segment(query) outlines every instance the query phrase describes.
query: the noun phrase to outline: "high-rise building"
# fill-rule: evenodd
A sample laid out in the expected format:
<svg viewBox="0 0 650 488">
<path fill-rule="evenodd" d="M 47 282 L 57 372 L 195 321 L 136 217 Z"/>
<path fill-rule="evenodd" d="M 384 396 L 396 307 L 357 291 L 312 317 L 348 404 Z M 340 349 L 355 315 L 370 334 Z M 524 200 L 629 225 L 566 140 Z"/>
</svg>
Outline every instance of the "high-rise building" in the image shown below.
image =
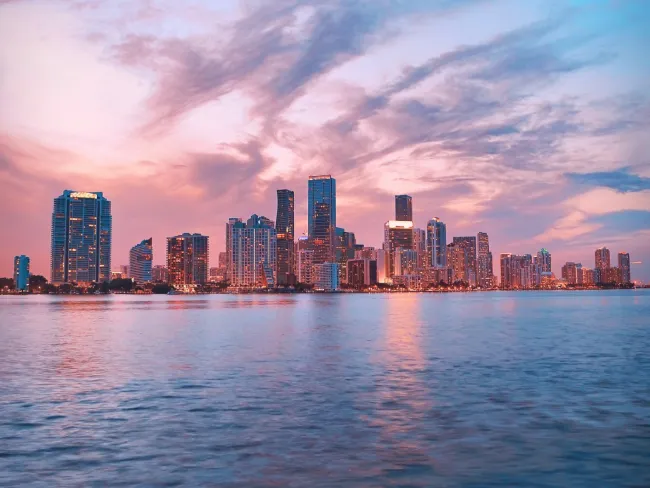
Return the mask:
<svg viewBox="0 0 650 488">
<path fill-rule="evenodd" d="M 385 223 L 384 234 L 384 249 L 388 251 L 390 271 L 390 275 L 391 277 L 395 275 L 395 251 L 399 248 L 407 250 L 413 250 L 413 225 L 412 221 L 389 221 Z"/>
<path fill-rule="evenodd" d="M 538 251 L 533 262 L 534 266 L 535 284 L 539 285 L 541 284 L 542 276 L 548 276 L 549 273 L 552 273 L 552 266 L 551 253 L 547 249 L 543 248 L 539 251 Z"/>
<path fill-rule="evenodd" d="M 343 228 L 337 227 L 335 231 L 335 252 L 336 262 L 339 263 L 339 283 L 347 283 L 347 261 L 354 258 L 356 245 L 356 238 L 354 233 L 346 231 Z"/>
<path fill-rule="evenodd" d="M 395 195 L 395 221 L 413 221 L 412 204 L 412 197 L 408 195 Z"/>
<path fill-rule="evenodd" d="M 377 283 L 387 283 L 390 278 L 390 259 L 388 253 L 385 249 L 376 249 L 377 273 Z"/>
<path fill-rule="evenodd" d="M 209 270 L 209 281 L 212 282 L 221 282 L 225 280 L 226 278 L 225 271 L 225 267 L 210 267 Z"/>
<path fill-rule="evenodd" d="M 308 284 L 314 284 L 313 267 L 313 259 L 314 251 L 308 236 L 300 236 L 296 243 L 296 269 L 298 274 L 297 277 L 298 282 Z"/>
<path fill-rule="evenodd" d="M 562 269 L 562 279 L 566 280 L 567 284 L 573 285 L 578 284 L 578 268 L 582 268 L 582 264 L 577 264 L 573 262 L 566 262 Z"/>
<path fill-rule="evenodd" d="M 373 247 L 365 247 L 365 246 L 360 249 L 355 249 L 354 259 L 364 259 L 377 260 L 377 250 Z"/>
<path fill-rule="evenodd" d="M 314 288 L 318 290 L 327 291 L 334 291 L 339 289 L 339 269 L 338 263 L 332 262 L 328 262 L 324 263 L 316 264 L 313 266 L 314 280 Z"/>
<path fill-rule="evenodd" d="M 352 287 L 357 288 L 361 288 L 374 285 L 377 283 L 377 261 L 365 258 L 349 260 L 347 264 L 347 284 Z"/>
<path fill-rule="evenodd" d="M 394 258 L 394 276 L 401 276 L 405 275 L 416 274 L 418 269 L 418 253 L 412 249 L 396 248 L 393 254 Z"/>
<path fill-rule="evenodd" d="M 24 254 L 19 256 L 15 256 L 14 261 L 14 271 L 13 275 L 15 287 L 16 291 L 27 291 L 29 288 L 30 262 L 30 258 Z"/>
<path fill-rule="evenodd" d="M 577 268 L 577 284 L 584 286 L 589 286 L 594 284 L 594 274 L 593 269 L 587 268 L 581 266 Z"/>
<path fill-rule="evenodd" d="M 621 282 L 624 284 L 631 283 L 631 279 L 630 258 L 629 253 L 624 252 L 620 252 L 618 255 L 618 267 L 620 271 L 621 277 Z"/>
<path fill-rule="evenodd" d="M 152 238 L 149 238 L 132 247 L 129 256 L 129 277 L 133 279 L 138 283 L 152 282 L 152 261 L 153 257 L 152 242 Z"/>
<path fill-rule="evenodd" d="M 464 246 L 462 242 L 455 242 L 455 238 L 453 242 L 447 245 L 447 261 L 452 273 L 452 282 L 462 282 L 469 283 L 470 252 L 466 246 Z"/>
<path fill-rule="evenodd" d="M 228 260 L 228 256 L 227 252 L 219 252 L 218 257 L 218 267 L 226 269 L 227 268 Z"/>
<path fill-rule="evenodd" d="M 447 256 L 446 225 L 437 217 L 435 217 L 427 223 L 426 249 L 427 261 L 426 265 L 436 268 L 443 268 L 447 267 Z"/>
<path fill-rule="evenodd" d="M 71 282 L 84 283 L 109 281 L 111 276 L 111 251 L 112 229 L 111 202 L 104 197 L 102 192 L 81 192 L 65 190 L 62 195 L 54 199 L 51 234 L 51 283 L 66 283 Z"/>
<path fill-rule="evenodd" d="M 477 250 L 477 276 L 478 286 L 485 289 L 492 287 L 493 270 L 492 255 L 489 249 L 489 241 L 488 234 L 480 231 L 477 236 L 478 249 Z"/>
<path fill-rule="evenodd" d="M 290 279 L 288 276 L 294 274 L 294 203 L 294 192 L 287 189 L 279 189 L 277 193 L 276 235 L 277 237 L 277 280 L 279 285 L 287 285 Z"/>
<path fill-rule="evenodd" d="M 329 175 L 309 176 L 308 187 L 308 235 L 314 250 L 314 264 L 335 261 L 335 240 L 336 218 L 336 180 Z"/>
<path fill-rule="evenodd" d="M 193 234 L 189 233 L 167 238 L 167 265 L 169 281 L 172 285 L 188 285 L 203 284 L 208 281 L 209 245 L 209 241 L 208 237 L 197 233 Z"/>
<path fill-rule="evenodd" d="M 611 266 L 610 261 L 610 252 L 608 248 L 604 247 L 595 250 L 595 268 L 603 270 Z"/>
<path fill-rule="evenodd" d="M 226 275 L 227 277 L 231 277 L 232 273 L 231 264 L 232 251 L 231 247 L 232 239 L 232 230 L 235 224 L 243 222 L 241 218 L 229 218 L 226 224 L 226 236 L 225 240 L 226 244 L 226 263 L 225 261 Z"/>
<path fill-rule="evenodd" d="M 418 258 L 417 264 L 419 269 L 425 267 L 426 261 L 426 230 L 424 229 L 415 228 L 413 232 L 413 247 L 417 254 Z"/>
<path fill-rule="evenodd" d="M 477 279 L 476 236 L 469 236 L 465 237 L 453 237 L 453 243 L 462 247 L 467 250 L 467 277 L 466 281 L 472 286 L 476 286 L 477 282 Z"/>
<path fill-rule="evenodd" d="M 160 282 L 167 283 L 169 280 L 168 270 L 166 266 L 162 265 L 155 265 L 152 269 L 152 282 Z"/>
<path fill-rule="evenodd" d="M 535 286 L 535 270 L 532 255 L 528 254 L 524 255 L 516 255 L 508 253 L 503 253 L 500 255 L 501 273 L 501 288 L 506 289 L 526 289 Z M 547 272 L 543 272 L 546 274 L 551 275 Z"/>
<path fill-rule="evenodd" d="M 232 241 L 228 247 L 232 250 L 230 284 L 239 287 L 270 287 L 275 286 L 277 279 L 277 238 L 275 226 L 269 219 L 253 215 L 245 224 L 241 221 L 234 224 L 232 230 Z"/>
</svg>

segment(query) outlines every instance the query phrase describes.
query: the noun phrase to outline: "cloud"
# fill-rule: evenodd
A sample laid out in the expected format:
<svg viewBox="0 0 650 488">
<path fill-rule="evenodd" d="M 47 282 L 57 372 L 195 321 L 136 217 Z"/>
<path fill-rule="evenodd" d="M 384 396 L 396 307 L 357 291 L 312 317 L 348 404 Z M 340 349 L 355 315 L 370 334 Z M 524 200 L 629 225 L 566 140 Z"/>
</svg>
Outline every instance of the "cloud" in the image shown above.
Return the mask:
<svg viewBox="0 0 650 488">
<path fill-rule="evenodd" d="M 581 185 L 611 188 L 621 193 L 634 192 L 638 192 L 646 190 L 650 190 L 650 179 L 629 173 L 627 169 L 624 168 L 620 170 L 604 172 L 580 173 L 566 173 L 565 175 L 568 180 L 574 183 Z"/>
</svg>

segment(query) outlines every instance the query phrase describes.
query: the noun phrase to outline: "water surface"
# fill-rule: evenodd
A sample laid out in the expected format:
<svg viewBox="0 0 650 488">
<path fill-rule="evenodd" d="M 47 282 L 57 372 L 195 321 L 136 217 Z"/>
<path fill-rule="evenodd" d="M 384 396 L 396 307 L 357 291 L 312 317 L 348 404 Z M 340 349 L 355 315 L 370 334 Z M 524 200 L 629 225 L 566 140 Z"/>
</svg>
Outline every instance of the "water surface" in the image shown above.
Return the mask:
<svg viewBox="0 0 650 488">
<path fill-rule="evenodd" d="M 585 486 L 650 486 L 650 293 L 646 290 L 612 292 L 557 292 L 347 295 L 259 295 L 58 297 L 54 296 L 0 297 L 0 486 L 77 486 L 162 485 L 262 487 L 299 486 L 447 486 Z"/>
</svg>

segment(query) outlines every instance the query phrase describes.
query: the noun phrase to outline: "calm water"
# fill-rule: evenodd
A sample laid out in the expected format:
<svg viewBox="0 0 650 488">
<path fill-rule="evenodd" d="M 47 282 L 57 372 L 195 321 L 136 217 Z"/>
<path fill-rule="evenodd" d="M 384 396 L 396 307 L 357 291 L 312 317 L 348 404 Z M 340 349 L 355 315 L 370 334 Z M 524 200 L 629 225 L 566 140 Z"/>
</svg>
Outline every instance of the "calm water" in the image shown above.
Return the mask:
<svg viewBox="0 0 650 488">
<path fill-rule="evenodd" d="M 114 485 L 263 486 L 535 486 L 650 486 L 650 292 L 641 291 L 441 294 L 256 296 L 219 296 L 0 297 L 0 486 L 99 486 Z"/>
</svg>

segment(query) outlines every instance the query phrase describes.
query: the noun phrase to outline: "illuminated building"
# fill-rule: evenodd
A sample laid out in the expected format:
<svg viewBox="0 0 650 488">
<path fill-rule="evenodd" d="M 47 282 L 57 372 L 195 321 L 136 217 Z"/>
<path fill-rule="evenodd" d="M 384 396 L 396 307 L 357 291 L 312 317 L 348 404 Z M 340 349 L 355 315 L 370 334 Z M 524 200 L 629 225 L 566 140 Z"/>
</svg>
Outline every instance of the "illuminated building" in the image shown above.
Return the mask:
<svg viewBox="0 0 650 488">
<path fill-rule="evenodd" d="M 631 279 L 630 258 L 629 253 L 624 252 L 620 252 L 618 255 L 618 267 L 620 271 L 621 277 L 621 283 L 626 284 L 631 283 Z"/>
<path fill-rule="evenodd" d="M 477 236 L 478 249 L 477 250 L 477 276 L 478 286 L 485 289 L 493 287 L 493 269 L 492 254 L 489 249 L 489 241 L 488 234 L 480 231 Z"/>
<path fill-rule="evenodd" d="M 469 252 L 467 248 L 460 243 L 454 242 L 447 245 L 447 261 L 452 273 L 452 277 L 451 279 L 452 283 L 459 282 L 464 282 L 469 283 Z"/>
<path fill-rule="evenodd" d="M 335 261 L 335 240 L 336 218 L 336 180 L 329 175 L 322 175 L 318 176 L 310 176 L 308 183 L 308 235 L 314 250 L 314 264 L 318 264 Z"/>
<path fill-rule="evenodd" d="M 413 231 L 413 249 L 416 251 L 418 259 L 417 260 L 417 267 L 420 268 L 424 267 L 426 263 L 426 230 L 424 229 L 415 228 Z"/>
<path fill-rule="evenodd" d="M 109 281 L 111 272 L 111 250 L 112 228 L 111 203 L 99 192 L 81 192 L 65 190 L 62 195 L 54 199 L 51 233 L 51 283 L 66 283 L 70 282 L 85 283 Z"/>
<path fill-rule="evenodd" d="M 335 239 L 335 253 L 336 261 L 339 265 L 339 283 L 347 283 L 347 261 L 355 258 L 356 238 L 354 233 L 345 231 L 345 229 L 337 227 L 335 231 L 336 238 Z"/>
<path fill-rule="evenodd" d="M 227 268 L 219 266 L 221 267 L 211 267 L 209 270 L 209 281 L 212 282 L 220 282 L 225 280 L 226 278 L 226 269 Z"/>
<path fill-rule="evenodd" d="M 152 261 L 153 257 L 152 242 L 152 238 L 149 238 L 131 248 L 129 256 L 129 277 L 133 279 L 138 283 L 152 282 Z"/>
<path fill-rule="evenodd" d="M 578 265 L 581 269 L 583 267 L 573 262 L 566 262 L 562 269 L 562 279 L 566 280 L 567 284 L 571 284 L 573 285 L 578 284 Z"/>
<path fill-rule="evenodd" d="M 508 253 L 503 253 L 500 255 L 501 273 L 501 288 L 506 289 L 525 289 L 533 287 L 536 284 L 535 279 L 535 268 L 533 264 L 533 259 L 530 254 L 522 255 L 516 255 Z M 543 272 L 542 277 L 547 276 L 551 276 L 551 272 Z"/>
<path fill-rule="evenodd" d="M 287 189 L 279 189 L 277 193 L 276 235 L 277 239 L 277 280 L 279 285 L 287 285 L 290 279 L 289 275 L 294 275 L 294 192 Z"/>
<path fill-rule="evenodd" d="M 377 283 L 385 283 L 389 282 L 390 278 L 390 259 L 386 250 L 382 249 L 375 250 L 376 255 L 377 267 Z"/>
<path fill-rule="evenodd" d="M 227 267 L 228 260 L 228 256 L 227 252 L 219 252 L 218 257 L 218 267 L 226 269 Z"/>
<path fill-rule="evenodd" d="M 593 269 L 587 268 L 581 266 L 577 268 L 577 284 L 584 286 L 589 286 L 594 284 L 594 274 Z"/>
<path fill-rule="evenodd" d="M 326 291 L 334 291 L 339 289 L 339 268 L 338 263 L 329 262 L 316 264 L 313 267 L 314 288 L 317 290 Z"/>
<path fill-rule="evenodd" d="M 169 283 L 173 285 L 188 285 L 203 284 L 208 281 L 209 245 L 209 241 L 208 237 L 197 233 L 193 234 L 185 233 L 184 234 L 167 238 L 167 264 Z"/>
<path fill-rule="evenodd" d="M 396 285 L 401 286 L 409 290 L 418 290 L 422 289 L 423 285 L 423 280 L 422 275 L 418 274 L 404 274 L 406 275 L 396 276 L 393 279 L 393 284 Z"/>
<path fill-rule="evenodd" d="M 246 223 L 238 222 L 233 225 L 232 232 L 232 240 L 229 247 L 232 251 L 230 262 L 231 266 L 230 285 L 240 287 L 270 287 L 275 285 L 277 278 L 277 243 L 276 230 L 273 222 L 265 217 L 260 217 L 254 214 Z"/>
<path fill-rule="evenodd" d="M 466 250 L 467 260 L 466 275 L 466 279 L 462 281 L 467 281 L 472 286 L 476 286 L 477 282 L 477 278 L 476 237 L 474 236 L 468 236 L 466 237 L 454 237 L 453 242 L 456 246 L 460 246 Z"/>
<path fill-rule="evenodd" d="M 347 262 L 347 284 L 355 288 L 361 288 L 377 284 L 377 261 L 365 258 L 360 259 L 352 259 Z"/>
<path fill-rule="evenodd" d="M 152 282 L 159 282 L 168 283 L 169 279 L 167 267 L 163 265 L 155 265 L 152 269 Z"/>
<path fill-rule="evenodd" d="M 542 273 L 552 273 L 552 266 L 551 253 L 547 249 L 543 248 L 536 254 L 533 260 L 535 283 L 537 285 L 541 285 Z"/>
<path fill-rule="evenodd" d="M 373 247 L 364 247 L 360 249 L 355 249 L 354 259 L 364 259 L 377 260 L 377 250 Z"/>
<path fill-rule="evenodd" d="M 413 249 L 413 223 L 410 221 L 389 221 L 385 223 L 384 234 L 384 249 L 388 251 L 389 257 L 390 275 L 391 277 L 395 275 L 395 250 L 399 248 L 411 250 Z"/>
<path fill-rule="evenodd" d="M 597 283 L 608 283 L 609 276 L 607 270 L 611 266 L 610 261 L 610 251 L 605 247 L 603 247 L 595 250 L 595 278 Z"/>
<path fill-rule="evenodd" d="M 416 274 L 418 267 L 418 253 L 412 249 L 396 248 L 393 254 L 394 260 L 394 276 L 398 276 L 410 274 Z"/>
<path fill-rule="evenodd" d="M 408 195 L 395 195 L 395 221 L 413 221 L 412 204 L 412 197 Z"/>
<path fill-rule="evenodd" d="M 27 291 L 29 288 L 30 262 L 30 258 L 24 254 L 19 256 L 15 256 L 14 260 L 13 273 L 13 277 L 16 291 Z"/>
<path fill-rule="evenodd" d="M 243 222 L 241 218 L 229 218 L 226 224 L 226 236 L 225 240 L 226 244 L 226 249 L 225 253 L 226 255 L 225 259 L 226 259 L 225 265 L 226 269 L 226 276 L 230 277 L 232 273 L 231 264 L 232 251 L 231 247 L 232 239 L 232 230 L 235 224 Z"/>
<path fill-rule="evenodd" d="M 297 255 L 297 260 L 298 282 L 309 284 L 314 284 L 313 267 L 313 258 L 314 252 L 312 248 L 306 246 L 302 247 L 298 246 Z"/>
<path fill-rule="evenodd" d="M 447 267 L 447 255 L 446 226 L 437 216 L 428 221 L 427 227 L 426 244 L 427 266 L 431 266 L 435 268 L 443 268 Z"/>
</svg>

